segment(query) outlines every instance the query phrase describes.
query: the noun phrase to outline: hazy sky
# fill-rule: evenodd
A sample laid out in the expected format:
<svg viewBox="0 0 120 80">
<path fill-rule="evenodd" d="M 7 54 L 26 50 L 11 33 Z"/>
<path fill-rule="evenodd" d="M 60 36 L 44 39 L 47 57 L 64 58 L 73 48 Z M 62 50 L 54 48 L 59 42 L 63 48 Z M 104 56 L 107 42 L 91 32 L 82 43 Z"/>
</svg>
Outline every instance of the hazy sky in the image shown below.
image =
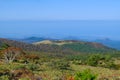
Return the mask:
<svg viewBox="0 0 120 80">
<path fill-rule="evenodd" d="M 120 20 L 120 0 L 0 0 L 0 20 L 87 20 L 85 19 L 90 20 Z"/>
<path fill-rule="evenodd" d="M 65 35 L 70 36 L 79 36 L 104 37 L 109 37 L 115 39 L 120 39 L 119 35 L 120 33 L 120 0 L 0 0 L 0 37 L 21 37 L 34 35 L 39 36 L 39 35 L 64 37 Z M 89 20 L 87 21 L 76 21 L 78 20 Z M 72 21 L 65 21 L 67 20 L 74 20 Z M 101 21 L 95 21 L 97 20 L 103 20 Z"/>
<path fill-rule="evenodd" d="M 33 36 L 39 36 L 56 37 L 60 37 L 73 36 L 80 37 L 84 38 L 82 37 L 95 38 L 105 38 L 107 37 L 113 39 L 119 39 L 120 41 L 119 33 L 120 35 L 120 21 L 6 21 L 8 22 L 4 21 L 5 22 L 1 21 L 0 24 L 0 36 L 14 37 L 18 37 Z"/>
</svg>

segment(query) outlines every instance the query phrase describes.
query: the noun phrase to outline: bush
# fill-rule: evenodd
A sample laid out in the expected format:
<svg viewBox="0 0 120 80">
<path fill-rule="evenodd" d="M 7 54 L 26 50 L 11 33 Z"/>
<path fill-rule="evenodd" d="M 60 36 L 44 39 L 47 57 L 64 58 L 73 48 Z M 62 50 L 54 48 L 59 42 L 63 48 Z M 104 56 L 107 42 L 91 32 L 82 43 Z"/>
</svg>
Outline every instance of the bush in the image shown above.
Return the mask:
<svg viewBox="0 0 120 80">
<path fill-rule="evenodd" d="M 116 64 L 111 61 L 110 61 L 106 63 L 105 67 L 111 69 L 115 69 L 116 70 L 120 69 L 120 66 Z"/>
<path fill-rule="evenodd" d="M 81 65 L 82 63 L 82 61 L 80 60 L 74 60 L 72 63 L 76 65 Z"/>
<path fill-rule="evenodd" d="M 98 75 L 93 74 L 90 70 L 83 70 L 85 71 L 76 73 L 75 78 L 75 80 L 96 80 L 97 76 Z"/>
<path fill-rule="evenodd" d="M 49 66 L 50 66 L 55 69 L 63 70 L 67 70 L 71 67 L 70 66 L 69 62 L 62 60 L 57 60 L 59 61 L 55 61 L 51 62 Z"/>
<path fill-rule="evenodd" d="M 96 54 L 92 55 L 88 58 L 87 63 L 88 65 L 93 66 L 97 66 L 98 64 L 99 59 L 100 61 L 100 55 Z"/>
<path fill-rule="evenodd" d="M 9 76 L 5 75 L 1 76 L 0 75 L 0 80 L 9 80 Z"/>
<path fill-rule="evenodd" d="M 31 70 L 32 71 L 36 71 L 40 69 L 40 66 L 36 64 L 32 63 L 30 63 L 27 65 L 27 69 Z"/>
<path fill-rule="evenodd" d="M 111 64 L 111 60 L 113 62 L 110 56 L 108 55 L 102 55 L 98 54 L 94 54 L 90 56 L 87 61 L 87 64 L 91 66 L 98 66 L 105 67 L 109 61 Z"/>
</svg>

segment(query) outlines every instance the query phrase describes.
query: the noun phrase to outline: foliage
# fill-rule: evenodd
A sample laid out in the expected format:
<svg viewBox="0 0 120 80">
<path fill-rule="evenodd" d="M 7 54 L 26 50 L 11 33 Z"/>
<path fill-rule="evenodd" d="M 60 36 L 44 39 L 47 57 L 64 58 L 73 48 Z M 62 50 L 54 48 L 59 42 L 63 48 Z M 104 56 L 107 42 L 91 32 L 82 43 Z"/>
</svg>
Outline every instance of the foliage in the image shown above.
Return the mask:
<svg viewBox="0 0 120 80">
<path fill-rule="evenodd" d="M 28 69 L 32 71 L 36 71 L 40 69 L 40 66 L 36 64 L 32 63 L 30 63 L 26 66 L 27 68 Z"/>
<path fill-rule="evenodd" d="M 0 39 L 0 41 L 8 44 L 11 46 L 16 47 L 18 47 L 26 51 L 34 51 L 43 52 L 60 53 L 69 54 L 73 54 L 77 52 L 88 53 L 99 53 L 97 52 L 102 53 L 110 52 L 110 53 L 115 51 L 117 51 L 111 48 L 105 47 L 104 45 L 97 43 L 88 42 L 80 41 L 71 41 L 73 40 L 67 41 L 62 41 L 66 43 L 67 44 L 59 45 L 47 44 L 43 44 L 35 45 L 22 42 L 20 42 L 12 40 L 4 39 Z"/>
<path fill-rule="evenodd" d="M 21 78 L 18 80 L 31 80 L 28 78 Z"/>
<path fill-rule="evenodd" d="M 76 73 L 75 78 L 75 80 L 96 80 L 97 76 L 98 75 L 93 74 L 90 70 L 83 70 L 85 71 Z"/>
<path fill-rule="evenodd" d="M 75 55 L 70 55 L 66 56 L 66 60 L 71 61 L 72 61 L 73 64 L 78 65 L 86 64 L 86 59 L 88 59 L 88 56 L 91 54 L 77 54 Z"/>
<path fill-rule="evenodd" d="M 4 43 L 3 42 L 0 46 L 0 50 L 3 50 L 8 48 L 9 47 L 10 47 L 8 44 Z"/>
<path fill-rule="evenodd" d="M 80 42 L 82 43 L 78 42 L 77 43 L 65 44 L 61 46 L 64 48 L 72 49 L 74 51 L 88 53 L 102 53 L 114 51 L 113 49 L 109 48 L 106 47 L 100 44 L 89 42 Z"/>
<path fill-rule="evenodd" d="M 74 60 L 72 63 L 76 65 L 81 65 L 82 63 L 82 61 L 80 60 Z"/>
<path fill-rule="evenodd" d="M 59 70 L 67 70 L 71 67 L 70 66 L 69 62 L 62 60 L 55 60 L 57 61 L 52 61 L 50 64 L 51 67 Z"/>
<path fill-rule="evenodd" d="M 88 57 L 87 64 L 91 66 L 100 66 L 104 67 L 106 64 L 107 63 L 110 61 L 111 61 L 111 57 L 108 55 L 94 54 L 92 55 L 91 55 Z"/>
<path fill-rule="evenodd" d="M 9 80 L 9 76 L 5 75 L 1 76 L 0 75 L 0 80 Z"/>
<path fill-rule="evenodd" d="M 89 65 L 93 66 L 97 66 L 98 64 L 99 59 L 100 61 L 101 56 L 97 54 L 98 55 L 95 54 L 93 55 L 92 55 L 88 58 L 87 63 Z"/>
<path fill-rule="evenodd" d="M 4 41 L 15 47 L 19 47 L 23 49 L 27 54 L 26 54 L 22 56 L 16 56 L 12 63 L 8 64 L 5 64 L 2 57 L 1 59 L 0 57 L 0 80 L 30 80 L 28 79 L 34 80 L 33 78 L 37 78 L 35 80 L 43 80 L 41 79 L 50 80 L 89 80 L 95 80 L 97 77 L 97 75 L 96 75 L 89 70 L 87 70 L 82 71 L 82 70 L 87 68 L 87 69 L 89 68 L 98 74 L 101 69 L 100 74 L 107 74 L 111 75 L 111 69 L 119 69 L 120 67 L 120 66 L 116 65 L 113 59 L 110 55 L 114 56 L 115 58 L 115 59 L 120 57 L 120 52 L 119 52 L 112 54 L 110 54 L 113 52 L 110 47 L 110 50 L 103 46 L 100 48 L 95 47 L 93 44 L 87 42 L 79 43 L 75 43 L 73 42 L 69 44 L 59 45 L 35 45 L 29 44 L 13 41 Z M 2 47 L 0 51 L 8 49 L 10 47 L 4 46 Z M 107 52 L 111 51 L 111 53 L 105 53 Z M 112 70 L 112 72 L 116 71 L 118 70 Z M 83 72 L 80 72 L 76 73 L 77 71 L 81 71 Z M 98 53 L 104 53 L 102 54 L 96 54 Z M 119 77 L 117 76 L 116 76 L 115 79 Z M 98 47 L 101 45 L 97 45 Z M 104 67 L 106 68 L 102 68 L 102 67 Z M 94 67 L 91 66 L 96 66 Z M 99 65 L 100 67 L 98 67 Z M 93 52 L 95 53 L 92 53 Z M 107 69 L 108 68 L 110 69 Z M 74 75 L 75 74 L 75 77 Z M 101 78 L 101 75 L 100 76 Z"/>
<path fill-rule="evenodd" d="M 108 63 L 107 61 L 105 67 L 111 69 L 119 70 L 120 68 L 120 66 L 116 64 L 112 61 L 109 61 Z"/>
<path fill-rule="evenodd" d="M 14 61 L 12 60 L 16 60 L 15 59 L 21 52 L 22 51 L 18 48 L 14 47 L 8 47 L 8 48 L 3 50 L 2 52 L 4 56 L 5 61 L 6 63 L 10 63 Z"/>
</svg>

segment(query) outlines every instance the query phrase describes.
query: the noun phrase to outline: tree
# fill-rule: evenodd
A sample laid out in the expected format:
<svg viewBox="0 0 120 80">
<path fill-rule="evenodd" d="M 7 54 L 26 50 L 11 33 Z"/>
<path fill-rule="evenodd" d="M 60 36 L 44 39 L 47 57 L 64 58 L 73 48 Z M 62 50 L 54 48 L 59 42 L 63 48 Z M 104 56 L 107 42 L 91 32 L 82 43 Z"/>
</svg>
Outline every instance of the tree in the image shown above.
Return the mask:
<svg viewBox="0 0 120 80">
<path fill-rule="evenodd" d="M 21 52 L 22 54 L 22 50 L 19 48 L 13 47 L 9 47 L 7 48 L 2 51 L 4 56 L 5 61 L 6 63 L 10 63 L 14 61 L 15 58 L 19 55 L 20 55 Z"/>
<path fill-rule="evenodd" d="M 4 43 L 0 43 L 0 50 L 3 50 L 11 46 L 7 45 L 9 44 Z"/>
</svg>

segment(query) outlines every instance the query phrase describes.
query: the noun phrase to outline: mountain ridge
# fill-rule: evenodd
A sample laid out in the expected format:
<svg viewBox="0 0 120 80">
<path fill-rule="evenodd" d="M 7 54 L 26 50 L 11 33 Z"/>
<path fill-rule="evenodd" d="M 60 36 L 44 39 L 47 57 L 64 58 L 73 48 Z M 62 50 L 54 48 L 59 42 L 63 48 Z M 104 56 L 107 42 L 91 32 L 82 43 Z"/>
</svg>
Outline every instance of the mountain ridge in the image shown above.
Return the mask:
<svg viewBox="0 0 120 80">
<path fill-rule="evenodd" d="M 118 40 L 113 40 L 107 37 L 105 38 L 100 38 L 92 40 L 90 39 L 84 39 L 72 36 L 67 36 L 69 37 L 59 39 L 55 38 L 45 37 L 38 37 L 32 36 L 30 37 L 29 37 L 21 39 L 14 39 L 12 40 L 21 41 L 27 43 L 31 43 L 29 44 L 33 43 L 46 40 L 72 40 L 85 41 L 94 42 L 101 43 L 109 47 L 114 48 L 118 50 L 120 50 L 120 41 Z"/>
<path fill-rule="evenodd" d="M 67 44 L 58 45 L 54 44 L 40 44 L 38 45 L 30 44 L 22 42 L 11 40 L 0 38 L 0 42 L 9 44 L 11 46 L 18 47 L 26 51 L 33 51 L 46 52 L 61 53 L 69 54 L 74 53 L 100 53 L 98 52 L 103 53 L 112 52 L 116 51 L 115 49 L 111 48 L 110 48 L 99 43 L 91 42 L 87 42 L 72 40 L 65 40 L 67 41 L 63 40 L 51 40 L 55 43 L 59 43 L 60 44 L 64 42 L 65 43 Z"/>
</svg>

